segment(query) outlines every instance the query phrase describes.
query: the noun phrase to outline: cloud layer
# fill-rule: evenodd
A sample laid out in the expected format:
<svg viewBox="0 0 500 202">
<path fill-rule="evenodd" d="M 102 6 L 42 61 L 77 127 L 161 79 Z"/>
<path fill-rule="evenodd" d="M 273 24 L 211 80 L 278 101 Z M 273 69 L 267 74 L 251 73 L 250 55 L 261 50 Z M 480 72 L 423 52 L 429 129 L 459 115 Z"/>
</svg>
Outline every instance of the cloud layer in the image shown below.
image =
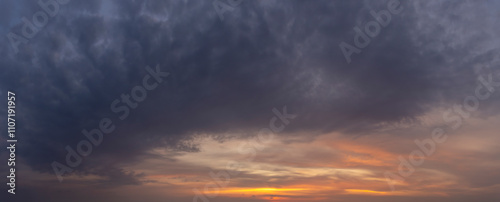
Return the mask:
<svg viewBox="0 0 500 202">
<path fill-rule="evenodd" d="M 464 1 L 401 2 L 402 13 L 392 16 L 391 22 L 358 54 L 353 54 L 351 63 L 347 63 L 339 47 L 340 42 L 354 44 L 355 28 L 374 20 L 369 11 L 387 10 L 387 1 L 245 1 L 229 12 L 224 13 L 224 21 L 220 19 L 211 1 L 73 1 L 61 6 L 59 12 L 32 38 L 15 53 L 7 37 L 1 39 L 0 58 L 0 96 L 11 90 L 18 94 L 20 157 L 25 165 L 37 172 L 52 174 L 51 162 L 56 161 L 64 162 L 66 144 L 74 147 L 84 137 L 80 131 L 97 128 L 102 118 L 109 117 L 116 123 L 116 131 L 104 137 L 103 143 L 75 169 L 81 176 L 101 176 L 100 186 L 141 185 L 144 174 L 126 171 L 121 167 L 155 157 L 149 151 L 159 148 L 171 148 L 173 153 L 181 151 L 197 152 L 199 148 L 192 140 L 201 134 L 213 136 L 223 141 L 228 137 L 245 138 L 255 135 L 260 128 L 267 125 L 273 109 L 287 105 L 289 113 L 299 115 L 282 135 L 309 138 L 326 133 L 337 132 L 349 137 L 354 137 L 375 134 L 401 124 L 418 125 L 421 117 L 437 109 L 462 102 L 465 97 L 473 93 L 478 83 L 477 77 L 490 74 L 500 79 L 499 47 L 498 2 L 490 1 L 479 3 Z M 147 66 L 153 67 L 158 65 L 171 75 L 156 89 L 148 93 L 147 98 L 122 122 L 109 107 L 113 101 L 143 82 Z M 21 35 L 23 16 L 29 19 L 41 8 L 33 1 L 6 1 L 0 9 L 0 35 L 5 36 L 10 32 Z M 500 95 L 494 93 L 475 115 L 484 118 L 496 116 L 500 110 L 497 104 Z"/>
</svg>

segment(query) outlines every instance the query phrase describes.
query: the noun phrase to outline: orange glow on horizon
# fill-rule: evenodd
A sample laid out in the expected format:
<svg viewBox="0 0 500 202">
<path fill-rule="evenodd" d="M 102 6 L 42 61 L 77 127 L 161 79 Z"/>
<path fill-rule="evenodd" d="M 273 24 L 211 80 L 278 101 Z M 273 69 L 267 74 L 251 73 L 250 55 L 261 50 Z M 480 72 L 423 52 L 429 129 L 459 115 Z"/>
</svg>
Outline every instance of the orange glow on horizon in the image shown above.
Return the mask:
<svg viewBox="0 0 500 202">
<path fill-rule="evenodd" d="M 296 195 L 293 192 L 310 190 L 311 189 L 299 188 L 271 188 L 267 187 L 265 188 L 230 188 L 222 190 L 216 191 L 210 191 L 209 193 L 217 194 L 215 193 L 224 194 L 239 194 L 258 195 L 277 195 L 286 193 L 288 195 Z"/>
<path fill-rule="evenodd" d="M 252 188 L 243 188 L 240 187 L 236 188 L 229 188 L 217 191 L 204 192 L 207 194 L 217 194 L 224 195 L 228 197 L 236 198 L 240 198 L 251 197 L 251 198 L 267 200 L 272 201 L 304 201 L 300 198 L 304 196 L 309 196 L 314 192 L 321 191 L 317 188 L 295 188 L 291 187 L 287 188 L 274 188 L 270 187 Z M 311 198 L 312 197 L 307 197 L 307 200 L 317 200 L 322 198 L 315 197 Z"/>
<path fill-rule="evenodd" d="M 356 189 L 345 189 L 346 192 L 350 194 L 359 194 L 376 195 L 384 195 L 388 194 L 387 192 L 379 191 L 370 190 Z"/>
</svg>

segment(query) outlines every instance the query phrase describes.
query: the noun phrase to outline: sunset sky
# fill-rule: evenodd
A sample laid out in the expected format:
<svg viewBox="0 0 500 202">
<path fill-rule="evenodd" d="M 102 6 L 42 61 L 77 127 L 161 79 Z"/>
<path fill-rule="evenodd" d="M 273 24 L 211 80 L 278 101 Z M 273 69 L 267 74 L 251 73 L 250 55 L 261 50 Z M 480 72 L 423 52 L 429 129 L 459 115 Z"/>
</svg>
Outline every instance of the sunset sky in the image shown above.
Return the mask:
<svg viewBox="0 0 500 202">
<path fill-rule="evenodd" d="M 437 0 L 433 1 L 385 0 L 318 0 L 312 1 L 290 0 L 167 0 L 163 1 L 129 0 L 5 0 L 0 7 L 0 99 L 7 100 L 8 90 L 16 93 L 16 195 L 9 193 L 6 179 L 0 193 L 0 201 L 95 202 L 275 202 L 366 202 L 439 202 L 500 201 L 500 11 L 500 1 Z M 0 175 L 9 176 L 7 133 L 7 101 L 0 108 Z"/>
</svg>

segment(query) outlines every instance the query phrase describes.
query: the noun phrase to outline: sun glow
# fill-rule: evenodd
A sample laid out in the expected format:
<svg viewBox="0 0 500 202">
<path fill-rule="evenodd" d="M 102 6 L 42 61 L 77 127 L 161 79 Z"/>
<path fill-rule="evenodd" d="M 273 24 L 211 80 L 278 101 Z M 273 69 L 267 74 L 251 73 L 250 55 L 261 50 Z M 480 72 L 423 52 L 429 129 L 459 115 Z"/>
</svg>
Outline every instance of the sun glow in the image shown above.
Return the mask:
<svg viewBox="0 0 500 202">
<path fill-rule="evenodd" d="M 386 192 L 370 190 L 354 189 L 346 189 L 345 191 L 350 194 L 360 194 L 377 195 L 384 195 L 389 193 Z"/>
<path fill-rule="evenodd" d="M 228 188 L 230 189 L 226 189 L 218 191 L 218 193 L 221 194 L 242 194 L 263 195 L 268 195 L 281 194 L 285 193 L 288 195 L 293 195 L 294 192 L 301 191 L 309 190 L 310 189 L 300 188 Z M 216 193 L 217 191 L 215 191 L 211 193 Z"/>
</svg>

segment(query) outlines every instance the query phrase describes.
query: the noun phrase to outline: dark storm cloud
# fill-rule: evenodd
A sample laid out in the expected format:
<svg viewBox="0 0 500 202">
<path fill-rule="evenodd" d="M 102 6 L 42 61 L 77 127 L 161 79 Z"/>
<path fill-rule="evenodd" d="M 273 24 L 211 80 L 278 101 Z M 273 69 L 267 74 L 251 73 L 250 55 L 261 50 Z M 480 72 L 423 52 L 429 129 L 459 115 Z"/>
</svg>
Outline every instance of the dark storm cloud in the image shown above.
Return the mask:
<svg viewBox="0 0 500 202">
<path fill-rule="evenodd" d="M 189 140 L 191 134 L 239 132 L 251 133 L 266 125 L 274 107 L 280 111 L 285 104 L 289 113 L 300 115 L 286 130 L 290 131 L 315 131 L 324 132 L 340 130 L 356 133 L 369 132 L 381 124 L 413 120 L 437 105 L 458 102 L 475 89 L 478 74 L 498 72 L 498 40 L 491 33 L 498 33 L 498 25 L 486 20 L 496 13 L 490 12 L 488 7 L 465 2 L 413 3 L 403 1 L 404 10 L 401 14 L 392 16 L 392 22 L 359 54 L 353 54 L 352 63 L 347 64 L 338 46 L 341 41 L 353 44 L 355 26 L 362 26 L 373 19 L 369 12 L 387 9 L 385 1 L 245 1 L 233 11 L 225 13 L 225 21 L 220 20 L 210 1 L 78 1 L 74 0 L 60 8 L 60 12 L 32 39 L 15 54 L 5 36 L 2 43 L 0 65 L 3 72 L 0 83 L 2 96 L 10 89 L 18 93 L 21 149 L 19 153 L 29 165 L 39 171 L 52 172 L 50 163 L 55 160 L 63 161 L 66 145 L 74 146 L 84 138 L 80 130 L 97 128 L 100 118 L 111 117 L 116 124 L 117 130 L 104 137 L 104 142 L 76 169 L 83 173 L 91 172 L 114 179 L 123 179 L 132 185 L 137 174 L 123 174 L 119 176 L 95 168 L 102 163 L 111 160 L 115 165 L 139 161 L 152 148 L 166 146 L 195 150 L 192 146 L 177 143 Z M 110 109 L 111 102 L 141 83 L 147 73 L 144 67 L 157 65 L 171 74 L 157 89 L 148 93 L 146 100 L 122 122 Z M 19 33 L 20 26 L 12 26 L 21 16 L 3 13 L 1 23 L 4 36 L 10 31 Z M 38 8 L 30 3 L 8 1 L 1 9 L 7 11 L 7 5 L 20 9 L 23 16 L 31 16 Z M 472 68 L 476 65 L 490 67 L 489 71 Z M 500 110 L 490 106 L 490 113 Z"/>
</svg>

